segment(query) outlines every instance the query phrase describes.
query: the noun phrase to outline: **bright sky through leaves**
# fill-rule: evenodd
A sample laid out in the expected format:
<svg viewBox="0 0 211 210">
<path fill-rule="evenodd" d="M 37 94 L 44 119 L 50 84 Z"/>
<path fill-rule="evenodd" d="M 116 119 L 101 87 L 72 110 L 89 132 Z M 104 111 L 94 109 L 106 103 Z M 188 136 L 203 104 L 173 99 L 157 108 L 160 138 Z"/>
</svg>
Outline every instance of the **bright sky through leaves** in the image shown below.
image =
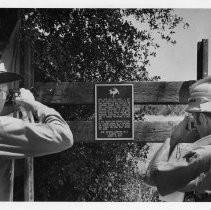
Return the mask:
<svg viewBox="0 0 211 210">
<path fill-rule="evenodd" d="M 151 59 L 151 66 L 147 71 L 152 75 L 157 75 L 161 76 L 161 80 L 168 81 L 196 80 L 197 62 L 197 42 L 203 39 L 210 39 L 209 42 L 210 47 L 211 48 L 211 26 L 210 22 L 211 18 L 211 9 L 175 9 L 175 13 L 184 18 L 184 20 L 190 24 L 189 28 L 185 30 L 179 26 L 176 30 L 176 34 L 174 36 L 177 42 L 177 45 L 172 45 L 162 42 L 157 54 L 156 58 Z M 211 49 L 210 48 L 209 55 L 211 56 Z M 209 65 L 211 69 L 211 62 Z M 211 75 L 211 72 L 208 73 Z"/>
</svg>

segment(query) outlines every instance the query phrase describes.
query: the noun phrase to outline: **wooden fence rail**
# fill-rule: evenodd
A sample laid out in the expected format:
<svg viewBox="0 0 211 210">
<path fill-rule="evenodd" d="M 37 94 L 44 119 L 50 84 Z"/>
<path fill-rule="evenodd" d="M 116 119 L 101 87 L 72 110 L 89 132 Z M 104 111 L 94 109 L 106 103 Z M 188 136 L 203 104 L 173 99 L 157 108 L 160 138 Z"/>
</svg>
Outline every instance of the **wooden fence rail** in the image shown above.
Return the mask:
<svg viewBox="0 0 211 210">
<path fill-rule="evenodd" d="M 134 82 L 134 100 L 135 104 L 187 104 L 189 95 L 189 86 L 193 84 L 196 81 L 185 81 L 183 82 Z M 38 94 L 37 99 L 42 102 L 49 105 L 54 104 L 66 105 L 75 104 L 94 104 L 94 83 L 65 82 L 59 83 L 43 83 L 35 82 L 35 88 Z M 170 136 L 171 128 L 177 123 L 174 121 L 162 121 L 148 122 L 138 121 L 134 123 L 134 141 L 153 142 L 163 142 L 166 138 Z M 69 121 L 68 123 L 73 133 L 74 137 L 74 142 L 78 143 L 79 142 L 96 142 L 94 133 L 95 131 L 94 121 Z"/>
<path fill-rule="evenodd" d="M 183 81 L 181 82 L 127 82 L 130 84 L 134 83 L 134 103 L 137 104 L 187 104 L 189 95 L 189 86 L 196 81 Z M 94 104 L 94 83 L 90 83 L 88 82 L 84 83 L 76 82 L 66 82 L 56 83 L 52 82 L 46 83 L 35 82 L 35 90 L 37 91 L 38 95 L 37 99 L 42 102 L 48 104 Z"/>
<path fill-rule="evenodd" d="M 134 141 L 141 142 L 149 142 L 160 143 L 166 140 L 170 135 L 172 128 L 179 122 L 177 121 L 156 121 L 152 122 L 144 121 L 138 121 L 134 122 Z M 69 121 L 66 123 L 68 123 L 74 135 L 74 141 L 75 143 L 84 142 L 91 143 L 95 142 L 99 142 L 100 141 L 95 141 L 94 128 L 95 130 L 94 121 Z M 196 138 L 197 133 L 193 136 L 191 137 Z M 122 141 L 123 142 L 126 140 Z"/>
</svg>

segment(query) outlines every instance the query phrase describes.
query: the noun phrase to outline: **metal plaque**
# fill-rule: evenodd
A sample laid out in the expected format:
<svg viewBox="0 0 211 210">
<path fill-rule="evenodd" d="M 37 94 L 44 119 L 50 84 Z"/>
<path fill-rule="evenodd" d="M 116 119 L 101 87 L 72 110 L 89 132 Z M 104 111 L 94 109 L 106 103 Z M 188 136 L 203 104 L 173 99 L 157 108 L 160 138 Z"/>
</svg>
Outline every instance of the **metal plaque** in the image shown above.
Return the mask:
<svg viewBox="0 0 211 210">
<path fill-rule="evenodd" d="M 134 106 L 134 95 L 133 84 L 96 84 L 95 87 L 95 140 L 134 140 L 134 124 L 133 120 Z"/>
</svg>

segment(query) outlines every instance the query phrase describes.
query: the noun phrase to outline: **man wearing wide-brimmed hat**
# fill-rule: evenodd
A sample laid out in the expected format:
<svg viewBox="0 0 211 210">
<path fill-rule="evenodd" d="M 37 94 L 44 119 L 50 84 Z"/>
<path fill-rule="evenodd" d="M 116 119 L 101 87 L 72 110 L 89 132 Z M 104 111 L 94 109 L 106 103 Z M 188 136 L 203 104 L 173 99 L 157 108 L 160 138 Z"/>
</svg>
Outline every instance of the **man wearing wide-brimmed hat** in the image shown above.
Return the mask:
<svg viewBox="0 0 211 210">
<path fill-rule="evenodd" d="M 15 118 L 8 116 L 0 116 L 0 201 L 8 201 L 10 193 L 10 174 L 12 159 L 28 157 L 40 156 L 62 151 L 73 145 L 73 137 L 68 125 L 67 124 L 57 111 L 44 105 L 37 101 L 35 101 L 33 94 L 28 90 L 21 88 L 19 96 L 15 98 L 15 104 L 21 106 L 30 111 L 37 118 L 39 123 L 31 123 Z M 7 73 L 3 63 L 0 63 L 0 114 L 2 111 L 7 98 L 8 88 L 8 83 L 22 79 L 20 75 L 15 73 L 8 72 Z"/>
<path fill-rule="evenodd" d="M 190 94 L 189 103 L 186 111 L 193 116 L 186 116 L 183 121 L 178 124 L 173 130 L 171 134 L 171 137 L 166 140 L 158 151 L 154 156 L 149 165 L 146 173 L 145 182 L 150 185 L 157 187 L 159 193 L 163 196 L 176 192 L 176 191 L 183 192 L 195 191 L 200 192 L 211 191 L 211 76 L 198 81 L 190 87 Z M 187 142 L 193 142 L 193 149 L 187 152 L 181 161 L 175 162 L 169 162 L 169 158 L 173 150 L 178 143 Z M 192 134 L 197 132 L 199 137 L 196 140 Z M 194 123 L 194 128 L 190 125 Z"/>
</svg>

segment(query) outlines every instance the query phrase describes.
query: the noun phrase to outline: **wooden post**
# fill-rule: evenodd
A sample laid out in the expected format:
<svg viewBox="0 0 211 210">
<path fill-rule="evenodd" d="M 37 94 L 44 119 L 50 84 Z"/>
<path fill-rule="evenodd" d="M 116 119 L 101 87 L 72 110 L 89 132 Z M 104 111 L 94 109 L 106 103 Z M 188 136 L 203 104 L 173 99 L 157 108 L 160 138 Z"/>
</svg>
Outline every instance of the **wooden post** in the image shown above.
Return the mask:
<svg viewBox="0 0 211 210">
<path fill-rule="evenodd" d="M 202 43 L 201 41 L 197 43 L 197 80 L 198 80 L 203 78 L 202 73 L 203 72 L 202 69 L 202 55 L 203 57 L 202 52 Z"/>
<path fill-rule="evenodd" d="M 24 82 L 23 86 L 28 89 L 30 89 L 34 84 L 34 74 L 32 66 L 32 60 L 31 43 L 29 39 L 25 40 L 24 39 L 24 43 L 23 66 L 23 72 Z M 25 159 L 24 168 L 24 200 L 27 201 L 34 201 L 34 173 L 33 162 L 33 158 L 30 157 Z"/>
<path fill-rule="evenodd" d="M 208 76 L 208 39 L 204 39 L 202 40 L 203 46 L 203 74 L 202 72 L 203 78 L 204 78 Z"/>
<path fill-rule="evenodd" d="M 8 200 L 13 201 L 14 199 L 14 186 L 15 176 L 14 178 L 15 174 L 15 163 L 16 163 L 15 159 L 12 160 L 11 171 L 11 177 L 10 192 L 10 199 Z M 13 113 L 13 117 L 15 118 L 19 118 L 19 113 L 17 109 L 15 109 Z"/>
<path fill-rule="evenodd" d="M 10 177 L 11 181 L 10 186 L 10 192 L 9 201 L 13 201 L 14 195 L 14 179 L 15 165 L 15 161 L 13 158 L 11 165 L 11 173 Z"/>
<path fill-rule="evenodd" d="M 208 76 L 208 39 L 204 39 L 200 42 L 198 42 L 197 47 L 197 80 L 204 78 Z"/>
</svg>

